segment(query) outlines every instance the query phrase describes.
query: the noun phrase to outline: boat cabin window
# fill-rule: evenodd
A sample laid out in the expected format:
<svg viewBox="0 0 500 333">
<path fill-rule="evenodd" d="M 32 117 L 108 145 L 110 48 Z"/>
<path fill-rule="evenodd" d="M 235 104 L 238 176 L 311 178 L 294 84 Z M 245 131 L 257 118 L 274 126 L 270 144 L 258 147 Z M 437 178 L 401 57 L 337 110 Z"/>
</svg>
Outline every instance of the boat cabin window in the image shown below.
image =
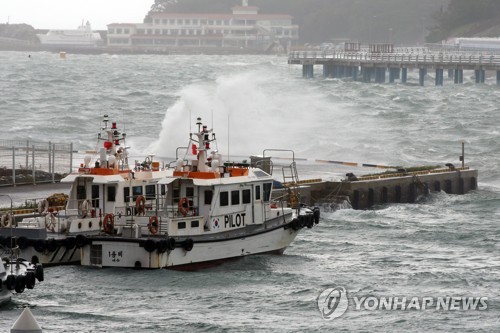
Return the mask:
<svg viewBox="0 0 500 333">
<path fill-rule="evenodd" d="M 199 226 L 199 221 L 197 220 L 193 220 L 195 221 L 191 221 L 191 228 L 198 228 Z"/>
<path fill-rule="evenodd" d="M 146 199 L 154 199 L 156 194 L 156 186 L 154 185 L 146 185 L 145 188 L 146 195 Z"/>
<path fill-rule="evenodd" d="M 133 186 L 132 188 L 133 200 L 134 202 L 137 198 L 137 197 L 143 194 L 143 187 L 141 186 Z"/>
<path fill-rule="evenodd" d="M 173 198 L 175 203 L 179 202 L 180 196 L 180 189 L 174 189 L 173 192 Z"/>
<path fill-rule="evenodd" d="M 86 199 L 86 190 L 85 186 L 81 185 L 78 185 L 77 188 L 77 200 L 82 200 Z"/>
<path fill-rule="evenodd" d="M 239 190 L 235 190 L 237 191 L 231 191 L 231 204 L 234 205 L 239 205 L 240 203 L 240 194 Z"/>
<path fill-rule="evenodd" d="M 178 229 L 185 229 L 186 227 L 186 222 L 178 222 Z"/>
<path fill-rule="evenodd" d="M 193 197 L 194 195 L 194 188 L 192 187 L 186 187 L 186 197 Z"/>
<path fill-rule="evenodd" d="M 273 183 L 266 183 L 264 184 L 263 185 L 264 194 L 263 197 L 264 202 L 268 202 L 270 199 L 272 184 Z"/>
<path fill-rule="evenodd" d="M 116 187 L 114 186 L 108 186 L 107 189 L 107 201 L 110 202 L 115 202 L 116 196 Z"/>
<path fill-rule="evenodd" d="M 211 205 L 212 200 L 213 196 L 213 191 L 211 190 L 205 190 L 204 195 L 204 204 L 207 205 Z"/>
<path fill-rule="evenodd" d="M 255 188 L 255 200 L 260 200 L 261 198 L 261 186 L 259 185 L 258 184 Z"/>
<path fill-rule="evenodd" d="M 226 206 L 228 206 L 229 202 L 229 196 L 227 191 L 220 193 L 220 205 L 221 207 Z"/>
<path fill-rule="evenodd" d="M 251 193 L 250 189 L 244 189 L 242 192 L 242 203 L 245 204 L 249 204 L 251 201 Z"/>
<path fill-rule="evenodd" d="M 165 195 L 166 193 L 166 185 L 162 184 L 160 187 L 161 195 Z"/>
<path fill-rule="evenodd" d="M 99 185 L 92 185 L 92 206 L 94 207 L 98 207 L 99 205 Z"/>
<path fill-rule="evenodd" d="M 124 192 L 123 190 L 124 196 L 124 202 L 129 202 L 130 200 L 130 188 L 128 187 L 124 187 Z"/>
</svg>

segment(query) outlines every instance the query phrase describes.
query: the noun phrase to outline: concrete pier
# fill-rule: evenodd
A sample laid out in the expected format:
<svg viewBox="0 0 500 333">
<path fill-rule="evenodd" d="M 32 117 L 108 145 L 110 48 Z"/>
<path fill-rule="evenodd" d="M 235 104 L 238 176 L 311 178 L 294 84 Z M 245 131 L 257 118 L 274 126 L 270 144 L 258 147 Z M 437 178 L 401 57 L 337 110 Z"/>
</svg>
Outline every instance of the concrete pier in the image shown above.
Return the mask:
<svg viewBox="0 0 500 333">
<path fill-rule="evenodd" d="M 318 65 L 323 65 L 324 76 L 328 77 L 357 79 L 357 74 L 352 73 L 356 69 L 361 68 L 361 81 L 366 82 L 372 82 L 373 77 L 376 83 L 386 83 L 385 73 L 389 72 L 389 83 L 395 83 L 399 78 L 401 83 L 408 83 L 407 69 L 419 69 L 419 85 L 424 86 L 426 74 L 430 71 L 436 71 L 436 86 L 444 86 L 444 71 L 448 70 L 448 78 L 458 84 L 463 83 L 463 70 L 474 71 L 476 83 L 485 83 L 487 70 L 496 72 L 496 82 L 500 86 L 500 55 L 482 55 L 463 53 L 458 52 L 446 54 L 440 52 L 412 53 L 405 49 L 387 49 L 392 53 L 381 53 L 384 49 L 380 52 L 359 51 L 355 52 L 335 51 L 322 52 L 310 51 L 294 51 L 289 54 L 288 64 L 303 65 L 303 77 L 308 78 L 313 77 L 313 66 Z"/>
<path fill-rule="evenodd" d="M 308 205 L 317 205 L 337 202 L 348 199 L 354 209 L 366 209 L 378 204 L 401 203 L 415 203 L 419 196 L 426 195 L 430 193 L 443 191 L 449 194 L 464 194 L 477 189 L 477 183 L 478 171 L 464 167 L 462 168 L 450 168 L 406 173 L 384 174 L 377 176 L 358 177 L 357 180 L 331 181 L 319 182 L 304 184 L 301 188 L 301 200 Z"/>
</svg>

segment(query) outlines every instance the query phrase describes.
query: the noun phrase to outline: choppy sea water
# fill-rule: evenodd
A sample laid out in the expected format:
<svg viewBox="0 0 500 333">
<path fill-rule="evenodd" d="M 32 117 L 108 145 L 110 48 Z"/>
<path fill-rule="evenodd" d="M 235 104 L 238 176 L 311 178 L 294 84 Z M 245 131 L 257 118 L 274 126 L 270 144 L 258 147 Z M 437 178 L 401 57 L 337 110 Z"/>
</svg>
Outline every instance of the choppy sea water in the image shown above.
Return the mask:
<svg viewBox="0 0 500 333">
<path fill-rule="evenodd" d="M 368 84 L 316 77 L 311 80 L 302 80 L 300 66 L 287 66 L 286 58 L 270 56 L 176 56 L 68 55 L 66 60 L 60 60 L 57 54 L 45 53 L 0 52 L 0 111 L 2 127 L 0 139 L 28 139 L 57 142 L 73 142 L 77 150 L 95 149 L 96 135 L 102 115 L 107 114 L 125 125 L 133 155 L 142 156 L 151 152 L 161 159 L 173 156 L 176 147 L 186 145 L 191 120 L 199 116 L 213 124 L 219 139 L 219 152 L 240 156 L 260 153 L 267 148 L 293 149 L 298 157 L 405 166 L 431 164 L 458 163 L 462 140 L 466 141 L 466 163 L 479 170 L 479 190 L 460 196 L 435 193 L 416 204 L 393 204 L 365 211 L 324 209 L 319 226 L 302 232 L 283 256 L 252 256 L 198 272 L 143 271 L 112 269 L 99 270 L 72 266 L 47 268 L 45 282 L 14 298 L 12 303 L 0 309 L 0 332 L 8 331 L 25 305 L 29 306 L 45 332 L 271 331 L 275 332 L 332 331 L 351 332 L 500 331 L 500 221 L 499 89 L 490 78 L 486 85 L 477 85 L 467 76 L 465 85 L 455 85 L 448 81 L 441 87 L 412 85 Z M 483 311 L 445 310 L 356 310 L 352 297 L 488 297 L 488 309 Z M 352 302 L 344 315 L 331 321 L 323 320 L 316 300 L 324 289 L 344 286 Z M 336 178 L 346 171 L 337 167 L 306 163 L 300 166 L 301 177 Z M 417 83 L 417 73 L 410 73 L 410 82 Z"/>
</svg>

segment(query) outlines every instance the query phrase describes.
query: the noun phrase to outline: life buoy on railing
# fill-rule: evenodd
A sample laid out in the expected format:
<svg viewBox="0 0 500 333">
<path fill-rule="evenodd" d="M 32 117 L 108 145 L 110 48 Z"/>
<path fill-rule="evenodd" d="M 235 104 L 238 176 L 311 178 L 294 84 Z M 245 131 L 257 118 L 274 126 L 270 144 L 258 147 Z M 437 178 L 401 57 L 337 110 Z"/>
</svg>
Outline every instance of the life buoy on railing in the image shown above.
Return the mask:
<svg viewBox="0 0 500 333">
<path fill-rule="evenodd" d="M 184 216 L 186 216 L 190 208 L 189 200 L 185 197 L 182 197 L 179 201 L 178 205 L 178 209 L 180 213 Z"/>
<path fill-rule="evenodd" d="M 10 228 L 12 224 L 12 219 L 10 214 L 8 213 L 1 217 L 1 226 L 6 228 Z"/>
<path fill-rule="evenodd" d="M 153 233 L 153 235 L 157 233 L 159 228 L 158 220 L 157 216 L 151 216 L 149 220 L 148 227 L 149 230 L 152 235 Z"/>
<path fill-rule="evenodd" d="M 93 209 L 91 201 L 90 201 L 86 199 L 86 200 L 83 201 L 81 205 L 81 212 L 82 218 L 86 218 L 90 210 L 91 211 Z"/>
<path fill-rule="evenodd" d="M 38 204 L 37 209 L 39 214 L 47 214 L 49 206 L 49 203 L 47 199 L 43 199 L 38 202 Z"/>
<path fill-rule="evenodd" d="M 104 232 L 108 234 L 112 234 L 114 230 L 114 218 L 113 214 L 109 213 L 105 215 L 103 222 L 103 228 Z"/>
<path fill-rule="evenodd" d="M 146 200 L 144 196 L 140 195 L 139 195 L 135 201 L 136 215 L 144 215 L 145 213 L 145 206 Z"/>
<path fill-rule="evenodd" d="M 45 218 L 45 226 L 48 231 L 55 232 L 56 222 L 56 218 L 53 213 L 49 213 Z"/>
</svg>

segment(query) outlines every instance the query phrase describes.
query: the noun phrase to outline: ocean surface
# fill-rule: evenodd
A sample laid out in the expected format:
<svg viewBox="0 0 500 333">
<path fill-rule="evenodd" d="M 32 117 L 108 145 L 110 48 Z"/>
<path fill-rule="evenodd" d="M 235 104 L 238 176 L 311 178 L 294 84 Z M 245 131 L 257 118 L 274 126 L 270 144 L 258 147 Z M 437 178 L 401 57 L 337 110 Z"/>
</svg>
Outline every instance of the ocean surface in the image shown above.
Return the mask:
<svg viewBox="0 0 500 333">
<path fill-rule="evenodd" d="M 364 173 L 374 171 L 313 163 L 317 159 L 407 166 L 457 164 L 464 140 L 466 164 L 479 170 L 479 189 L 463 196 L 434 193 L 415 204 L 391 204 L 364 211 L 323 209 L 321 223 L 311 230 L 303 230 L 283 256 L 251 256 L 209 269 L 192 272 L 95 269 L 72 266 L 46 268 L 44 281 L 31 290 L 14 297 L 11 303 L 0 309 L 0 332 L 8 332 L 25 305 L 29 306 L 45 332 L 359 332 L 500 332 L 500 89 L 490 77 L 485 85 L 473 84 L 472 73 L 466 73 L 465 85 L 454 85 L 448 79 L 443 87 L 435 87 L 431 78 L 426 87 L 418 87 L 418 73 L 409 73 L 409 85 L 391 84 L 372 84 L 321 78 L 319 66 L 314 79 L 302 79 L 300 66 L 288 66 L 286 57 L 268 56 L 176 56 L 68 55 L 66 61 L 51 53 L 0 52 L 0 140 L 15 139 L 73 143 L 78 151 L 94 149 L 102 116 L 106 114 L 125 127 L 132 154 L 139 158 L 153 152 L 160 161 L 175 156 L 175 148 L 186 145 L 197 116 L 213 126 L 219 138 L 219 151 L 226 156 L 249 156 L 270 148 L 292 149 L 301 159 L 300 177 L 340 178 L 347 172 Z M 383 309 L 356 308 L 352 297 L 433 297 L 487 297 L 487 310 Z M 316 301 L 324 289 L 344 287 L 350 300 L 346 313 L 333 320 L 324 320 Z"/>
</svg>

